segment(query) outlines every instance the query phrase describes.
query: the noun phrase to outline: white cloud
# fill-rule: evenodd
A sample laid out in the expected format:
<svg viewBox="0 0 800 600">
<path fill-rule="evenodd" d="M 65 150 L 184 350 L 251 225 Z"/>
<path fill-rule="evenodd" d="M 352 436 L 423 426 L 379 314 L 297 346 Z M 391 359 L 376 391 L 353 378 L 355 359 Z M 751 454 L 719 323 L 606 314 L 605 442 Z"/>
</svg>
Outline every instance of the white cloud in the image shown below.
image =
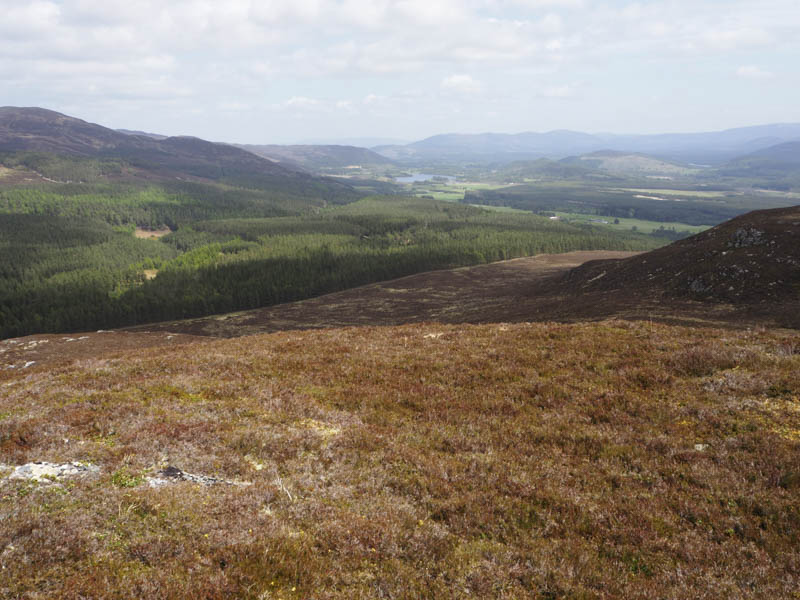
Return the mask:
<svg viewBox="0 0 800 600">
<path fill-rule="evenodd" d="M 471 76 L 467 74 L 454 74 L 444 78 L 441 83 L 441 88 L 448 92 L 463 94 L 476 94 L 481 92 L 484 86 L 481 82 L 476 80 Z"/>
<path fill-rule="evenodd" d="M 399 0 L 395 4 L 399 13 L 410 21 L 429 26 L 440 27 L 451 26 L 470 17 L 469 12 L 469 3 L 458 0 Z"/>
<path fill-rule="evenodd" d="M 552 13 L 547 15 L 536 24 L 537 29 L 541 32 L 547 34 L 558 34 L 563 30 L 564 26 L 563 20 L 559 15 Z"/>
<path fill-rule="evenodd" d="M 739 77 L 747 79 L 763 80 L 775 78 L 775 74 L 772 72 L 764 70 L 757 66 L 753 65 L 746 65 L 738 68 L 736 72 Z"/>
<path fill-rule="evenodd" d="M 575 8 L 582 7 L 586 4 L 585 0 L 510 0 L 510 4 L 531 8 L 540 8 L 544 7 L 551 8 L 555 7 L 566 8 Z"/>
<path fill-rule="evenodd" d="M 353 114 L 357 112 L 356 108 L 353 101 L 349 100 L 340 100 L 335 103 L 335 108 L 340 111 L 351 114 Z"/>
<path fill-rule="evenodd" d="M 541 92 L 540 96 L 547 98 L 572 98 L 575 94 L 575 90 L 574 86 L 568 85 L 559 85 L 555 86 L 546 86 Z"/>
<path fill-rule="evenodd" d="M 743 27 L 744 28 L 715 30 L 710 31 L 703 36 L 703 41 L 710 47 L 721 50 L 730 50 L 739 48 L 763 45 L 769 44 L 773 39 L 764 29 Z"/>
<path fill-rule="evenodd" d="M 283 107 L 302 110 L 318 110 L 323 108 L 323 103 L 319 100 L 303 96 L 295 96 L 290 98 L 283 103 Z"/>
<path fill-rule="evenodd" d="M 280 103 L 271 105 L 270 108 L 274 111 L 297 115 L 302 114 L 326 114 L 336 112 L 351 114 L 356 114 L 358 110 L 355 102 L 348 99 L 344 99 L 334 100 L 315 98 L 304 96 L 293 96 Z M 241 104 L 242 107 L 250 107 L 246 104 Z M 230 105 L 235 107 L 235 103 L 231 102 Z"/>
<path fill-rule="evenodd" d="M 0 31 L 5 39 L 28 39 L 32 37 L 38 38 L 57 26 L 61 12 L 58 4 L 51 2 L 35 1 L 33 2 L 23 2 L 0 4 L 2 11 L 3 17 L 0 21 Z"/>
<path fill-rule="evenodd" d="M 393 110 L 446 123 L 449 114 L 483 115 L 499 106 L 522 106 L 522 99 L 567 98 L 587 99 L 597 90 L 623 100 L 638 93 L 636 80 L 654 73 L 669 72 L 697 88 L 711 83 L 695 74 L 711 63 L 717 78 L 777 79 L 771 72 L 749 63 L 757 61 L 787 74 L 800 57 L 798 0 L 654 0 L 593 2 L 589 0 L 232 0 L 201 0 L 0 0 L 0 78 L 3 82 L 4 103 L 84 106 L 84 118 L 100 106 L 111 115 L 114 99 L 137 98 L 142 119 L 157 114 L 156 107 L 175 106 L 175 112 L 163 115 L 165 123 L 198 110 L 211 114 L 222 105 L 231 116 L 237 107 L 270 107 L 270 114 L 317 115 L 321 122 L 332 114 L 359 124 L 356 115 L 390 115 Z M 610 83 L 614 70 L 630 72 L 630 81 Z M 581 81 L 580 94 L 562 81 Z M 503 119 L 509 110 L 497 110 Z"/>
<path fill-rule="evenodd" d="M 221 111 L 235 113 L 239 113 L 247 111 L 252 111 L 254 107 L 248 103 L 244 103 L 233 100 L 229 100 L 227 101 L 223 101 L 218 104 L 218 109 Z"/>
</svg>

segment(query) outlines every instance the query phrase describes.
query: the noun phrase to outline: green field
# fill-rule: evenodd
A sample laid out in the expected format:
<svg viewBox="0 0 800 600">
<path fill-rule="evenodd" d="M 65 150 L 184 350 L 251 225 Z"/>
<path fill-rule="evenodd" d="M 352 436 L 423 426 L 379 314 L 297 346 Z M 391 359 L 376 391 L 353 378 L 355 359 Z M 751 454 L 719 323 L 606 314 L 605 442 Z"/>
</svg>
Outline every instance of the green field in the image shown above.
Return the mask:
<svg viewBox="0 0 800 600">
<path fill-rule="evenodd" d="M 710 228 L 706 226 L 689 225 L 684 223 L 674 222 L 662 222 L 630 218 L 617 218 L 605 215 L 593 215 L 555 211 L 555 215 L 563 221 L 570 223 L 583 223 L 602 226 L 612 228 L 618 230 L 630 230 L 639 231 L 645 233 L 651 233 L 661 228 L 674 230 L 680 232 L 686 231 L 690 234 L 695 234 Z M 614 223 L 616 219 L 619 223 Z M 607 223 L 600 222 L 607 221 Z"/>
<path fill-rule="evenodd" d="M 404 189 L 410 194 L 419 197 L 427 197 L 443 201 L 458 202 L 463 201 L 466 191 L 485 190 L 497 190 L 512 186 L 502 184 L 472 181 L 458 181 L 447 183 L 431 181 L 426 181 L 409 184 L 403 184 Z"/>
<path fill-rule="evenodd" d="M 505 213 L 532 214 L 534 214 L 530 211 L 503 206 L 497 206 L 474 204 L 469 205 L 489 211 Z"/>
<path fill-rule="evenodd" d="M 671 189 L 665 189 L 661 188 L 657 189 L 639 188 L 613 188 L 612 191 L 630 192 L 634 193 L 650 195 L 683 196 L 701 198 L 719 198 L 733 195 L 729 192 L 726 192 L 713 190 L 709 191 L 701 190 Z"/>
<path fill-rule="evenodd" d="M 675 220 L 660 221 L 649 219 L 614 216 L 607 214 L 583 213 L 564 210 L 554 210 L 550 213 L 557 215 L 562 221 L 575 224 L 605 226 L 617 231 L 635 231 L 651 234 L 671 230 L 682 235 L 667 236 L 675 238 L 688 236 L 706 230 L 710 225 L 691 224 Z M 598 186 L 593 190 L 565 181 L 558 182 L 550 181 L 540 185 L 545 189 L 552 189 L 555 195 L 564 197 L 564 208 L 571 203 L 570 192 L 577 198 L 582 200 L 588 195 L 600 198 L 609 193 L 629 195 L 637 201 L 636 195 L 649 196 L 664 195 L 672 199 L 683 196 L 699 199 L 720 199 L 731 196 L 730 192 L 674 189 L 616 188 Z M 471 192 L 514 192 L 518 184 L 498 184 L 489 182 L 461 181 L 447 183 L 427 181 L 405 185 L 406 189 L 415 196 L 450 202 L 464 202 L 465 195 Z M 470 203 L 471 206 L 499 212 L 530 214 L 535 211 L 521 207 L 475 203 Z"/>
</svg>

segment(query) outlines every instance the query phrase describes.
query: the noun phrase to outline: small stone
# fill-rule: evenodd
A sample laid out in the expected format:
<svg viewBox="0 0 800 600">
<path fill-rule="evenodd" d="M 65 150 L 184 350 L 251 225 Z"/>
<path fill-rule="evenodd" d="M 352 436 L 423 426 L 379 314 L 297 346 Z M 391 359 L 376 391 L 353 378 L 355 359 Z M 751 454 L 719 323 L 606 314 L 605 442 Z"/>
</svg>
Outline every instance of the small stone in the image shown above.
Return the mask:
<svg viewBox="0 0 800 600">
<path fill-rule="evenodd" d="M 155 477 L 147 477 L 146 480 L 149 487 L 153 488 L 157 488 L 169 485 L 170 481 L 166 479 Z"/>
</svg>

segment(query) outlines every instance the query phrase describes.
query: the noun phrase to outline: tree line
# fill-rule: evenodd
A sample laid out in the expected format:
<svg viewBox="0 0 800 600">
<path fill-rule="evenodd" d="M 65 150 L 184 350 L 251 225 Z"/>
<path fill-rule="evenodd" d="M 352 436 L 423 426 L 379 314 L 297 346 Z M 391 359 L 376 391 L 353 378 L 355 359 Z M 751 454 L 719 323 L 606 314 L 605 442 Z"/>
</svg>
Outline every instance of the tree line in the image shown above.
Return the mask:
<svg viewBox="0 0 800 600">
<path fill-rule="evenodd" d="M 115 220 L 44 214 L 4 215 L 0 219 L 0 248 L 4 257 L 0 271 L 0 338 L 34 333 L 90 330 L 234 311 L 302 299 L 355 286 L 429 270 L 469 265 L 535 254 L 597 249 L 632 250 L 651 248 L 658 242 L 645 235 L 617 234 L 593 228 L 555 223 L 537 216 L 494 213 L 472 207 L 412 198 L 389 197 L 367 199 L 353 204 L 286 217 L 215 219 L 188 222 L 160 240 L 135 239 L 130 227 L 114 226 Z M 150 280 L 144 273 L 150 268 L 158 274 Z"/>
</svg>

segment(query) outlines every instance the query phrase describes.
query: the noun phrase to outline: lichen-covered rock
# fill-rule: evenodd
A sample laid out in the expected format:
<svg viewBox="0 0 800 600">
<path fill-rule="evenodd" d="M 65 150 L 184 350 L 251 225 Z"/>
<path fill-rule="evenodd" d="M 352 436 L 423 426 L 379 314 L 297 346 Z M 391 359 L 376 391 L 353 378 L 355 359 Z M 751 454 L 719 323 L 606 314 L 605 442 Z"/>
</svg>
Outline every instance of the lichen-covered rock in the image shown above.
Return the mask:
<svg viewBox="0 0 800 600">
<path fill-rule="evenodd" d="M 100 469 L 96 466 L 89 463 L 77 462 L 72 462 L 61 464 L 37 461 L 14 467 L 10 467 L 12 470 L 6 479 L 11 480 L 17 480 L 21 479 L 41 482 L 56 481 L 64 478 L 78 476 L 84 476 L 98 473 Z"/>
<path fill-rule="evenodd" d="M 728 244 L 729 247 L 738 248 L 743 248 L 750 247 L 765 243 L 765 232 L 753 227 L 738 228 L 733 234 Z"/>
<path fill-rule="evenodd" d="M 694 279 L 691 279 L 689 285 L 689 290 L 694 293 L 701 294 L 710 291 L 710 287 L 704 282 L 702 278 L 698 278 Z"/>
</svg>

